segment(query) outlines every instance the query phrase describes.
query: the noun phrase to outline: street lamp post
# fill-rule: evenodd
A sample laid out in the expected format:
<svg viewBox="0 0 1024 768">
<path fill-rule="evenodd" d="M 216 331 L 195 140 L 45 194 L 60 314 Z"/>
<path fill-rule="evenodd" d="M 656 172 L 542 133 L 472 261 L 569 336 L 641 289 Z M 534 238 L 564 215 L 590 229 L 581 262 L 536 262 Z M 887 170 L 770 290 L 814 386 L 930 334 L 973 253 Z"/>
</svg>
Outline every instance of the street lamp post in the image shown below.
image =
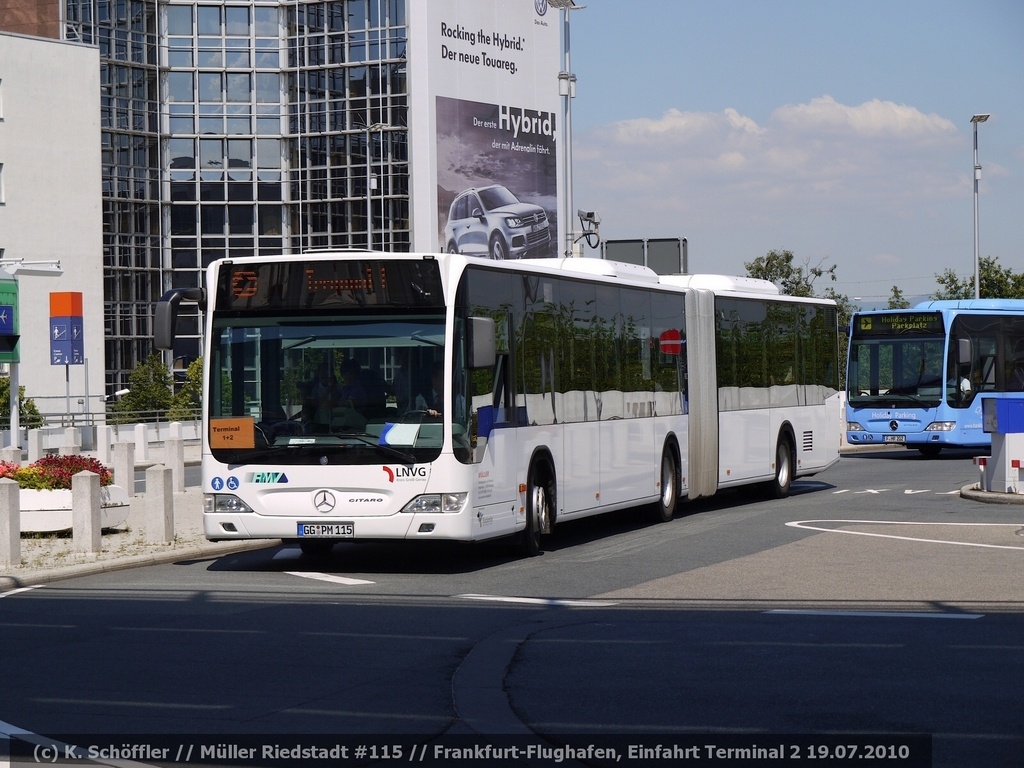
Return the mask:
<svg viewBox="0 0 1024 768">
<path fill-rule="evenodd" d="M 988 120 L 991 114 L 976 114 L 970 119 L 973 126 L 974 163 L 974 247 L 974 299 L 980 299 L 980 275 L 979 220 L 979 183 L 981 176 L 981 166 L 979 162 L 978 147 L 978 124 Z"/>
<path fill-rule="evenodd" d="M 574 246 L 573 215 L 573 185 L 571 115 L 571 101 L 575 96 L 576 76 L 571 72 L 570 53 L 570 13 L 574 10 L 580 10 L 586 6 L 577 6 L 573 0 L 547 0 L 549 6 L 560 9 L 562 32 L 562 71 L 558 74 L 559 86 L 559 93 L 562 99 L 562 116 L 563 148 L 562 152 L 563 178 L 563 198 L 559 218 L 564 221 L 565 250 L 563 256 L 568 257 L 573 256 Z"/>
</svg>

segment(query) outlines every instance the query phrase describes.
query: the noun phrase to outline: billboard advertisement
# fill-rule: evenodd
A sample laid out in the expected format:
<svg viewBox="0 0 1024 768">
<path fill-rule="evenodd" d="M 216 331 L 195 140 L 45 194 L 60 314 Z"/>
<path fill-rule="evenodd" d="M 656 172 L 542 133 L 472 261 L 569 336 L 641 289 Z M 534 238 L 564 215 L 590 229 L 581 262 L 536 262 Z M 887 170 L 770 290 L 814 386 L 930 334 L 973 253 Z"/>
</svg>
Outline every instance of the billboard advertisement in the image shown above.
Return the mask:
<svg viewBox="0 0 1024 768">
<path fill-rule="evenodd" d="M 411 127 L 413 247 L 417 250 L 441 250 L 497 259 L 558 256 L 561 102 L 558 92 L 561 29 L 558 9 L 549 8 L 546 0 L 434 0 L 409 4 Z"/>
</svg>

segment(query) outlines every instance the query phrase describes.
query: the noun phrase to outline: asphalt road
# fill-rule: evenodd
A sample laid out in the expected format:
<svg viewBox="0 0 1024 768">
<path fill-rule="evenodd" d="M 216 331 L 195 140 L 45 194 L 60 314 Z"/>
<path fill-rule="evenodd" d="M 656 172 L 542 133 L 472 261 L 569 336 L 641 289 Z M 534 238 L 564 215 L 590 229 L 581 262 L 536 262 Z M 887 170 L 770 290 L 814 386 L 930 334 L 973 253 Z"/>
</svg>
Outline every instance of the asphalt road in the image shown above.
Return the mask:
<svg viewBox="0 0 1024 768">
<path fill-rule="evenodd" d="M 378 753 L 332 764 L 361 764 L 375 756 L 406 762 L 417 745 L 475 744 L 509 738 L 516 744 L 560 745 L 571 735 L 591 745 L 608 738 L 626 765 L 647 764 L 627 745 L 674 744 L 699 765 L 758 765 L 747 753 L 701 752 L 711 743 L 780 751 L 764 765 L 877 763 L 867 750 L 908 739 L 923 761 L 889 759 L 885 765 L 1023 766 L 1024 754 L 1023 506 L 987 505 L 960 498 L 959 489 L 978 478 L 968 454 L 927 460 L 912 452 L 848 454 L 829 472 L 796 484 L 791 498 L 772 502 L 739 491 L 687 505 L 673 522 L 656 526 L 634 511 L 563 525 L 537 558 L 521 559 L 512 545 L 407 547 L 389 544 L 339 544 L 330 560 L 304 560 L 295 549 L 279 547 L 74 579 L 0 597 L 0 731 L 19 729 L 46 735 L 167 734 L 174 738 L 262 738 L 300 734 L 402 746 L 401 755 Z M 808 759 L 831 736 L 848 743 L 841 760 Z M 487 754 L 460 764 L 514 765 Z M 591 752 L 571 755 L 577 764 L 606 765 Z M 524 764 L 558 765 L 554 754 L 538 753 Z M 418 754 L 436 765 L 452 762 L 431 752 Z"/>
</svg>

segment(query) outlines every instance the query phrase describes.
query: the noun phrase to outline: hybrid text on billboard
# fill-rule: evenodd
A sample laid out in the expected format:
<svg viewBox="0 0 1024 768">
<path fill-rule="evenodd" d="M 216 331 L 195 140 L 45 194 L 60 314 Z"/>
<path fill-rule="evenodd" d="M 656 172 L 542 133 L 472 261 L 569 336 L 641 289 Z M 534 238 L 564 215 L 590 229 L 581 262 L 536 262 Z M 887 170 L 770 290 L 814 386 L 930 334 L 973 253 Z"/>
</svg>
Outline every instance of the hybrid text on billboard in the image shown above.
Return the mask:
<svg viewBox="0 0 1024 768">
<path fill-rule="evenodd" d="M 512 132 L 513 138 L 519 138 L 521 134 L 553 137 L 555 128 L 555 122 L 553 113 L 544 111 L 500 105 L 499 110 L 499 129 Z"/>
</svg>

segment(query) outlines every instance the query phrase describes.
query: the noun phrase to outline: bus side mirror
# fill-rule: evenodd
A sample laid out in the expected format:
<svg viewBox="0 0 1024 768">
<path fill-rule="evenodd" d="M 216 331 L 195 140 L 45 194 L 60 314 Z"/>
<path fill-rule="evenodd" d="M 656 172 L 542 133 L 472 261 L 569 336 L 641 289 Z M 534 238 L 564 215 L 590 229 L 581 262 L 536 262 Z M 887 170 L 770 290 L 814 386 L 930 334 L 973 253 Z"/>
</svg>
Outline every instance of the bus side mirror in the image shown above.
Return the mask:
<svg viewBox="0 0 1024 768">
<path fill-rule="evenodd" d="M 496 348 L 495 325 L 493 318 L 477 317 L 469 317 L 467 322 L 468 342 L 468 365 L 470 369 L 492 368 L 496 360 Z"/>
<path fill-rule="evenodd" d="M 171 350 L 175 339 L 178 308 L 181 301 L 185 299 L 198 303 L 201 309 L 205 309 L 205 293 L 202 288 L 195 287 L 191 288 L 182 288 L 169 290 L 161 297 L 156 306 L 154 321 L 154 345 L 159 349 Z"/>
</svg>

